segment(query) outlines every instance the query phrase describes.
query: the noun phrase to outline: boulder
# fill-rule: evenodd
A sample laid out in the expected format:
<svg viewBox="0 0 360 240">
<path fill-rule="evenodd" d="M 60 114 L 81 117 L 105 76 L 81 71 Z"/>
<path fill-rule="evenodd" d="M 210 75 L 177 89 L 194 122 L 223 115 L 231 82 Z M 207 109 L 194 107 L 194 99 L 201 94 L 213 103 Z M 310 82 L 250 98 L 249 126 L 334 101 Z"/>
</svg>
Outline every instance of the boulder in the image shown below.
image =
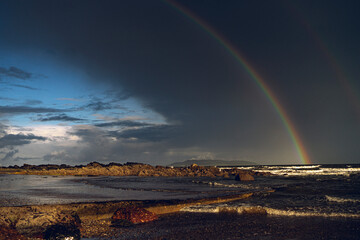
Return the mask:
<svg viewBox="0 0 360 240">
<path fill-rule="evenodd" d="M 191 165 L 190 164 L 190 168 L 198 168 L 200 166 L 194 163 Z"/>
<path fill-rule="evenodd" d="M 113 216 L 111 217 L 113 226 L 126 226 L 132 224 L 143 223 L 153 221 L 159 218 L 158 217 L 155 213 L 153 213 L 148 211 L 144 209 L 139 207 L 132 206 L 130 207 L 126 207 L 117 209 Z"/>
<path fill-rule="evenodd" d="M 240 173 L 236 175 L 235 178 L 236 181 L 254 181 L 254 177 L 248 173 Z"/>
<path fill-rule="evenodd" d="M 78 227 L 74 225 L 64 224 L 54 224 L 56 225 L 49 226 L 44 233 L 44 237 L 43 238 L 47 240 L 64 240 L 66 239 L 79 240 L 81 239 L 81 235 L 80 231 Z"/>
</svg>

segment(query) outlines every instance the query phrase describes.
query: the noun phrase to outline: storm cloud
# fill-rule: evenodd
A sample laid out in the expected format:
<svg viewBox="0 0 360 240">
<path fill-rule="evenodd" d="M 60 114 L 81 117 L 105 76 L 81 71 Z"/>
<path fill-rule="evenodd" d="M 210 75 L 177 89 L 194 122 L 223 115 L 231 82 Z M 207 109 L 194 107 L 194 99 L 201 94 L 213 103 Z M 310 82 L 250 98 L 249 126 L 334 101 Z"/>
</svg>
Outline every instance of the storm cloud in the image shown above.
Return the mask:
<svg viewBox="0 0 360 240">
<path fill-rule="evenodd" d="M 62 121 L 75 122 L 82 121 L 83 119 L 72 117 L 69 116 L 65 114 L 61 114 L 59 115 L 52 116 L 46 117 L 41 117 L 36 120 L 39 121 L 44 122 L 53 121 Z"/>
<path fill-rule="evenodd" d="M 79 137 L 90 146 L 98 145 L 99 156 L 128 153 L 125 147 L 132 148 L 122 140 L 136 139 L 143 144 L 148 143 L 164 152 L 162 158 L 167 158 L 165 149 L 186 149 L 192 147 L 219 157 L 231 159 L 246 155 L 250 160 L 286 162 L 298 158 L 294 145 L 280 116 L 254 76 L 249 75 L 247 67 L 241 63 L 221 44 L 196 23 L 177 11 L 165 1 L 85 1 L 13 1 L 1 3 L 7 7 L 0 7 L 0 21 L 11 25 L 12 31 L 1 29 L 2 43 L 9 46 L 30 48 L 39 51 L 52 52 L 56 59 L 86 72 L 90 83 L 109 85 L 121 96 L 136 98 L 143 106 L 161 115 L 167 124 L 159 125 L 128 121 L 116 121 L 100 123 L 90 127 L 75 129 L 71 134 Z M 289 15 L 284 9 L 282 1 L 254 3 L 247 3 L 245 8 L 241 0 L 216 5 L 196 3 L 182 1 L 206 20 L 244 54 L 247 60 L 266 81 L 283 106 L 316 161 L 336 161 L 336 156 L 345 156 L 352 162 L 360 155 L 359 149 L 355 143 L 360 135 L 360 127 L 344 93 L 339 91 L 337 79 L 331 68 L 327 64 L 306 31 L 297 20 Z M 322 25 L 325 33 L 331 35 L 334 47 L 342 56 L 348 55 L 348 63 L 360 62 L 359 54 L 349 53 L 349 49 L 357 49 L 360 38 L 358 24 L 348 18 L 332 19 L 337 8 L 331 0 L 326 7 L 329 13 L 322 12 L 323 6 L 314 6 L 330 24 Z M 0 106 L 0 114 L 47 113 L 63 111 L 55 108 L 35 108 L 24 106 Z M 117 108 L 111 102 L 95 99 L 84 107 L 95 112 Z M 2 75 L 26 80 L 32 75 L 14 67 L 0 69 Z M 79 121 L 66 115 L 59 115 L 41 119 L 39 121 Z M 331 29 L 331 25 L 352 26 L 354 37 L 345 28 Z M 105 127 L 137 127 L 136 128 L 109 132 Z M 17 143 L 43 139 L 26 139 L 25 135 L 7 137 L 18 138 Z M 358 77 L 358 69 L 349 66 L 348 73 Z M 351 143 L 341 148 L 335 147 L 346 139 Z M 341 39 L 347 42 L 343 48 L 335 43 Z M 309 3 L 305 2 L 302 6 L 305 10 Z M 114 142 L 109 136 L 116 138 L 119 142 Z M 354 83 L 355 88 L 359 89 L 358 83 Z M 163 146 L 159 148 L 158 142 L 162 142 Z"/>
<path fill-rule="evenodd" d="M 4 77 L 11 78 L 15 78 L 19 79 L 24 80 L 30 79 L 32 77 L 32 73 L 27 72 L 23 70 L 13 66 L 12 66 L 8 68 L 0 67 L 0 80 Z"/>
<path fill-rule="evenodd" d="M 11 148 L 17 146 L 26 145 L 24 144 L 29 144 L 34 140 L 40 141 L 44 141 L 47 139 L 46 138 L 41 136 L 37 136 L 33 134 L 24 134 L 18 133 L 20 134 L 7 134 L 1 137 L 0 140 L 0 149 L 3 148 Z"/>
<path fill-rule="evenodd" d="M 0 106 L 0 115 L 3 114 L 18 114 L 37 113 L 41 113 L 58 112 L 62 112 L 67 110 L 64 110 L 53 108 L 36 107 L 22 106 Z"/>
<path fill-rule="evenodd" d="M 142 122 L 140 122 L 128 120 L 119 120 L 117 121 L 107 122 L 103 123 L 95 124 L 95 126 L 100 127 L 114 127 L 118 126 L 123 127 L 142 127 L 151 125 L 153 124 Z"/>
</svg>

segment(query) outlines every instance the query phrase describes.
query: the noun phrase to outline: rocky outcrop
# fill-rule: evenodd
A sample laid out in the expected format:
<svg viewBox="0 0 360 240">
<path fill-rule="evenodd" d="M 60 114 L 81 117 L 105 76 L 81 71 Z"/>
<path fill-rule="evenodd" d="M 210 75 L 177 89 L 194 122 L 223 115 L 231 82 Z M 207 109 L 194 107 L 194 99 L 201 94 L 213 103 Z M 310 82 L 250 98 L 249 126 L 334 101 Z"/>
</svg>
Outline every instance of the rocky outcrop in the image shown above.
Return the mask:
<svg viewBox="0 0 360 240">
<path fill-rule="evenodd" d="M 54 225 L 64 225 L 73 229 L 79 229 L 81 226 L 81 222 L 79 216 L 74 212 L 70 211 L 66 211 L 59 210 L 55 208 L 49 208 L 43 211 L 39 211 L 39 208 L 34 207 L 17 207 L 19 208 L 13 207 L 15 208 L 4 208 L 5 211 L 8 210 L 7 214 L 0 214 L 0 224 L 9 228 L 16 229 L 18 233 L 36 238 L 42 238 L 45 231 Z"/>
<path fill-rule="evenodd" d="M 250 170 L 242 170 L 235 168 L 224 169 L 224 168 L 200 166 L 196 164 L 186 167 L 169 167 L 157 166 L 155 167 L 147 164 L 135 163 L 131 163 L 121 164 L 117 163 L 103 164 L 96 162 L 92 162 L 85 166 L 81 165 L 82 166 L 54 165 L 41 165 L 37 166 L 29 165 L 25 165 L 21 167 L 16 167 L 0 168 L 0 173 L 17 174 L 44 175 L 58 175 L 93 176 L 141 176 L 164 177 L 217 177 L 230 178 L 239 175 L 266 175 L 266 173 L 256 173 Z M 247 177 L 248 180 L 251 177 Z"/>
<path fill-rule="evenodd" d="M 142 208 L 134 206 L 130 206 L 132 207 L 119 208 L 114 214 L 111 219 L 112 219 L 112 225 L 117 227 L 118 226 L 127 226 L 133 224 L 143 223 L 153 221 L 159 218 L 158 217 L 155 213 L 153 213 L 148 211 Z"/>
<path fill-rule="evenodd" d="M 254 181 L 254 177 L 248 173 L 239 173 L 235 176 L 235 180 L 238 181 Z"/>
</svg>

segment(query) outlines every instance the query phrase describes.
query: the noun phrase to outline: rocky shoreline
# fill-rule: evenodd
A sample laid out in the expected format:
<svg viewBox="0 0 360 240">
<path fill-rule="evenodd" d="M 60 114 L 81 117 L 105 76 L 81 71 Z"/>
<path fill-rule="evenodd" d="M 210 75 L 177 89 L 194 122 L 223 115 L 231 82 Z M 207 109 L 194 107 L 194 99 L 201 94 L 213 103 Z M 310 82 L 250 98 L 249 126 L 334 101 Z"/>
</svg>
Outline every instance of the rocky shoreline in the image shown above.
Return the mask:
<svg viewBox="0 0 360 240">
<path fill-rule="evenodd" d="M 250 197 L 253 193 L 243 193 L 245 194 L 203 199 L 148 201 L 131 201 L 109 202 L 83 203 L 48 205 L 39 205 L 12 207 L 0 207 L 0 239 L 53 239 L 47 236 L 61 232 L 65 233 L 69 230 L 76 240 L 81 237 L 105 237 L 109 232 L 114 231 L 114 226 L 128 226 L 134 223 L 152 221 L 162 216 L 179 212 L 182 208 L 193 205 L 217 203 L 234 201 Z M 95 161 L 84 166 L 52 165 L 30 165 L 3 167 L 0 168 L 0 174 L 33 175 L 74 176 L 128 176 L 151 177 L 213 177 L 232 178 L 239 181 L 252 181 L 259 173 L 231 168 L 206 167 L 193 164 L 187 167 L 174 167 L 152 166 L 147 164 L 135 163 L 118 164 L 120 163 L 101 164 Z M 265 172 L 260 175 L 267 175 Z"/>
<path fill-rule="evenodd" d="M 12 174 L 35 175 L 54 175 L 63 176 L 67 175 L 76 176 L 124 176 L 173 177 L 219 177 L 230 178 L 228 177 L 239 175 L 238 180 L 253 180 L 248 176 L 263 175 L 268 175 L 265 173 L 258 173 L 248 170 L 242 170 L 235 168 L 224 168 L 199 166 L 195 164 L 185 167 L 152 166 L 147 164 L 137 163 L 128 163 L 122 164 L 116 163 L 102 164 L 97 162 L 93 162 L 86 165 L 74 166 L 64 165 L 66 164 L 58 165 L 51 164 L 43 165 L 31 165 L 25 164 L 21 167 L 17 166 L 4 167 L 0 168 L 0 174 Z M 246 177 L 242 178 L 239 176 L 246 176 Z"/>
<path fill-rule="evenodd" d="M 234 201 L 250 197 L 253 193 L 247 193 L 243 194 L 216 198 L 184 200 L 184 201 L 177 200 L 165 201 L 131 201 L 109 202 L 83 203 L 48 205 L 39 205 L 12 207 L 0 207 L 0 239 L 50 239 L 45 236 L 58 229 L 66 229 L 62 231 L 72 229 L 73 233 L 85 238 L 106 236 L 115 227 L 127 227 L 133 223 L 142 223 L 156 220 L 160 216 L 176 213 L 183 207 L 202 204 L 207 204 Z M 123 220 L 126 224 L 118 224 L 119 220 Z M 117 219 L 117 225 L 114 227 L 114 219 Z M 129 212 L 128 216 L 124 216 L 124 212 Z M 132 222 L 132 219 L 137 219 L 137 222 Z M 73 239 L 81 239 L 76 237 Z"/>
</svg>

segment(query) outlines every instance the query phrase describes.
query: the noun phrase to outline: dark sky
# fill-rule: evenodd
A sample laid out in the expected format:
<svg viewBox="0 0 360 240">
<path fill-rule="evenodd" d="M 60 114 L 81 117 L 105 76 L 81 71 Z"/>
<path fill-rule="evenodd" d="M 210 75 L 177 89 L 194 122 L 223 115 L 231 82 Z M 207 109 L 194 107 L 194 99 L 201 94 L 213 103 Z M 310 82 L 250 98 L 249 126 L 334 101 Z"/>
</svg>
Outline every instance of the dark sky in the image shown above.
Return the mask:
<svg viewBox="0 0 360 240">
<path fill-rule="evenodd" d="M 221 40 L 229 41 L 272 91 L 285 111 L 299 136 L 312 163 L 360 163 L 360 46 L 360 1 L 307 0 L 303 1 L 231 0 L 179 0 L 175 2 L 155 0 L 108 1 L 62 1 L 13 0 L 0 2 L 0 165 L 57 163 L 116 162 L 134 161 L 155 164 L 164 164 L 193 158 L 204 159 L 246 160 L 264 164 L 299 164 L 303 163 L 279 114 L 246 68 L 222 45 Z M 208 32 L 199 21 L 217 31 L 221 39 Z"/>
</svg>

